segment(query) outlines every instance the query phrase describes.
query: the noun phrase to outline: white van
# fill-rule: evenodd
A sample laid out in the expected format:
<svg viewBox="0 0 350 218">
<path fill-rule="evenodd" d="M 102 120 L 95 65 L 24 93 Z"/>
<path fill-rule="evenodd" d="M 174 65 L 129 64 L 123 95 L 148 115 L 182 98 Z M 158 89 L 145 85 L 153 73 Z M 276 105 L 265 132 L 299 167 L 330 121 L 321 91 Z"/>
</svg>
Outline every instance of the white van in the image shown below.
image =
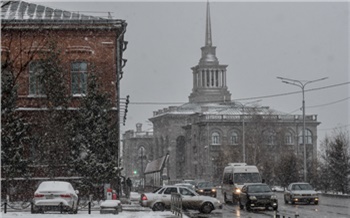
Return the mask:
<svg viewBox="0 0 350 218">
<path fill-rule="evenodd" d="M 233 202 L 233 203 L 237 201 L 239 197 L 240 191 L 244 184 L 249 183 L 261 183 L 262 181 L 260 174 L 256 166 L 250 165 L 245 164 L 247 163 L 229 163 L 224 169 L 223 175 L 222 188 L 222 195 L 223 193 L 225 203 L 229 201 Z"/>
</svg>

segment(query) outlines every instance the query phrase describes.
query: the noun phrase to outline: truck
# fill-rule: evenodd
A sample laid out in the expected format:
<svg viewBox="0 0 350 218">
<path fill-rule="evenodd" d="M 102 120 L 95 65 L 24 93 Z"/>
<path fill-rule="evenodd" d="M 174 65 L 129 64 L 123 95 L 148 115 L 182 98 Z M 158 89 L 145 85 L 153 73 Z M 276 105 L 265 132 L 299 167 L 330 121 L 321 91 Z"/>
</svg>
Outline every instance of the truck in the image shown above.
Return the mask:
<svg viewBox="0 0 350 218">
<path fill-rule="evenodd" d="M 222 182 L 222 194 L 224 197 L 225 204 L 226 203 L 230 201 L 234 203 L 238 202 L 239 196 L 239 195 L 244 184 L 251 183 L 261 183 L 262 181 L 260 174 L 257 167 L 253 165 L 248 165 L 245 163 L 229 163 L 224 169 L 223 173 Z"/>
</svg>

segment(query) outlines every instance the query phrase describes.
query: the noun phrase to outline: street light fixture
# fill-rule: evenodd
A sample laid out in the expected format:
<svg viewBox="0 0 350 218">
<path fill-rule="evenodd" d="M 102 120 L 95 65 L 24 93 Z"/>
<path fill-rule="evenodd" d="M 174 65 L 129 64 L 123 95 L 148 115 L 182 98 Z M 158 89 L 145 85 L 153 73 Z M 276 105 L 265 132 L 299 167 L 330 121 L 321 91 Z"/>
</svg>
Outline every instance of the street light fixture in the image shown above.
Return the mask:
<svg viewBox="0 0 350 218">
<path fill-rule="evenodd" d="M 245 142 L 245 107 L 246 105 L 256 103 L 262 101 L 260 100 L 256 100 L 254 101 L 248 102 L 244 104 L 237 102 L 241 105 L 243 112 L 242 129 L 242 147 L 243 159 L 243 163 L 246 163 L 246 159 Z"/>
<path fill-rule="evenodd" d="M 280 77 L 278 77 L 276 78 L 282 80 L 282 82 L 288 84 L 300 87 L 302 90 L 302 102 L 303 120 L 303 128 L 302 137 L 303 147 L 304 171 L 304 182 L 308 181 L 307 180 L 306 157 L 306 153 L 305 136 L 306 125 L 305 124 L 305 99 L 304 90 L 306 85 L 312 83 L 324 80 L 328 78 L 329 77 L 324 77 L 319 79 L 313 80 L 298 80 Z"/>
</svg>

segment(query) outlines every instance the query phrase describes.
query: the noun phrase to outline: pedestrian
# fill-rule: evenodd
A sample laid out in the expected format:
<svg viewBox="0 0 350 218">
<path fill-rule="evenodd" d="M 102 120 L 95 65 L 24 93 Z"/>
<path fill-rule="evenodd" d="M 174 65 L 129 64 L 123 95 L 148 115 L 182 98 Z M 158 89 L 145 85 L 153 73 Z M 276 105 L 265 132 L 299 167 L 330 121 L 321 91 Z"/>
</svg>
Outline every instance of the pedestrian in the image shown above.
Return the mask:
<svg viewBox="0 0 350 218">
<path fill-rule="evenodd" d="M 132 186 L 132 182 L 130 178 L 127 178 L 126 182 L 127 188 L 127 197 L 130 197 L 130 194 Z"/>
</svg>

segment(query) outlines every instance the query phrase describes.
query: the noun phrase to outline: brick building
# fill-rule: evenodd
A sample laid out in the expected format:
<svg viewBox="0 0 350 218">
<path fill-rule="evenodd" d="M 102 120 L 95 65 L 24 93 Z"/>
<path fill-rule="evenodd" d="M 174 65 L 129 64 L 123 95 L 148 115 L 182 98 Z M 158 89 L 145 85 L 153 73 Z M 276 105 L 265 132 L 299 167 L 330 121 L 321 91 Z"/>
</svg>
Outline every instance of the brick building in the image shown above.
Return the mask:
<svg viewBox="0 0 350 218">
<path fill-rule="evenodd" d="M 86 95 L 89 75 L 93 67 L 97 78 L 101 85 L 101 90 L 109 94 L 114 107 L 112 113 L 115 113 L 116 124 L 115 129 L 119 137 L 119 108 L 120 102 L 119 89 L 122 76 L 122 69 L 126 61 L 123 57 L 123 52 L 126 48 L 127 42 L 123 40 L 127 24 L 125 20 L 115 19 L 105 19 L 61 10 L 21 1 L 3 1 L 1 11 L 1 57 L 2 63 L 10 61 L 18 89 L 17 111 L 26 117 L 28 123 L 37 124 L 44 120 L 46 109 L 45 105 L 46 97 L 38 81 L 36 64 L 43 55 L 50 53 L 50 43 L 54 41 L 60 54 L 60 61 L 66 73 L 63 77 L 69 90 L 66 94 L 71 100 L 67 109 L 72 112 L 78 107 L 82 96 Z M 48 179 L 42 171 L 43 165 L 31 166 L 34 173 L 33 180 L 43 180 Z M 34 155 L 30 144 L 26 146 L 26 159 Z M 66 178 L 65 172 L 55 175 L 56 180 Z M 119 140 L 115 147 L 117 151 L 119 148 Z M 15 180 L 22 180 L 19 175 Z M 7 175 L 2 175 L 3 180 Z"/>
<path fill-rule="evenodd" d="M 189 102 L 180 106 L 172 106 L 155 111 L 149 120 L 153 123 L 153 144 L 146 152 L 149 156 L 150 161 L 169 154 L 169 159 L 167 165 L 167 172 L 170 180 L 195 179 L 203 179 L 220 183 L 224 166 L 231 162 L 245 162 L 258 166 L 265 177 L 268 173 L 266 166 L 274 166 L 282 154 L 293 152 L 299 157 L 303 156 L 302 134 L 303 126 L 303 117 L 299 115 L 293 115 L 285 113 L 266 107 L 233 101 L 226 82 L 226 65 L 220 64 L 216 54 L 216 47 L 213 46 L 210 19 L 209 3 L 207 3 L 207 10 L 205 40 L 205 45 L 201 48 L 202 54 L 198 64 L 192 68 L 193 80 L 192 92 L 189 97 Z M 311 169 L 311 163 L 316 159 L 317 151 L 317 126 L 321 123 L 317 122 L 317 115 L 306 115 L 306 124 L 305 139 L 308 168 Z M 124 144 L 128 143 L 129 138 L 124 138 Z M 126 146 L 125 149 L 131 149 L 135 148 Z M 131 162 L 124 162 L 125 167 Z"/>
</svg>

